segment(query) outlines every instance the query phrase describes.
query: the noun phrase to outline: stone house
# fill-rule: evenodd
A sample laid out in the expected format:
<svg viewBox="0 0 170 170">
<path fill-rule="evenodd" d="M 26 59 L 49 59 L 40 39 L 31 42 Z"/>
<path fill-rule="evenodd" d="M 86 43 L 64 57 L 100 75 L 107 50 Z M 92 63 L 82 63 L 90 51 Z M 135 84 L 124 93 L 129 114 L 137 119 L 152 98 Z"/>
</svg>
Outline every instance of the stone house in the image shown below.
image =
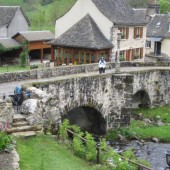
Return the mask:
<svg viewBox="0 0 170 170">
<path fill-rule="evenodd" d="M 21 7 L 17 6 L 0 6 L 0 38 L 10 38 L 15 34 L 20 31 L 27 31 L 29 26 L 30 26 L 30 23 L 28 19 L 23 11 Z"/>
<path fill-rule="evenodd" d="M 118 32 L 120 31 L 122 35 L 120 43 L 120 57 L 121 61 L 136 61 L 134 60 L 142 61 L 144 60 L 145 52 L 146 30 L 146 26 L 147 22 L 145 18 L 146 11 L 142 9 L 134 9 L 129 6 L 126 0 L 77 0 L 71 9 L 64 15 L 60 18 L 56 20 L 55 33 L 55 39 L 50 42 L 55 49 L 56 53 L 57 65 L 63 64 L 76 63 L 90 63 L 97 62 L 101 56 L 104 56 L 107 61 L 114 61 L 116 57 Z"/>
<path fill-rule="evenodd" d="M 16 58 L 18 57 L 21 51 L 21 44 L 18 43 L 18 42 L 11 38 L 13 35 L 20 31 L 27 31 L 29 26 L 30 26 L 30 22 L 21 8 L 22 7 L 16 6 L 0 6 L 0 47 L 1 45 L 0 54 L 0 65 L 7 64 L 17 64 Z"/>
<path fill-rule="evenodd" d="M 152 19 L 150 23 L 148 24 L 147 29 L 147 35 L 146 50 L 146 54 L 152 54 L 160 56 L 160 55 L 165 56 L 169 56 L 170 58 L 170 49 L 169 51 L 170 43 L 170 14 L 156 14 Z"/>
</svg>

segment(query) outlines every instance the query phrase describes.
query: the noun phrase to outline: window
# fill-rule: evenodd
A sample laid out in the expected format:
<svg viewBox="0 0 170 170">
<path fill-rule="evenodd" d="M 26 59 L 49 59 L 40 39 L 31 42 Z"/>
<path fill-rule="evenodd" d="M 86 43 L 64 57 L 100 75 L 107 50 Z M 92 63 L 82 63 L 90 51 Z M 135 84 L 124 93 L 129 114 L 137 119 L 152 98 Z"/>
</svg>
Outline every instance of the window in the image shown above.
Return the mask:
<svg viewBox="0 0 170 170">
<path fill-rule="evenodd" d="M 141 38 L 143 37 L 143 27 L 134 27 L 134 39 Z"/>
<path fill-rule="evenodd" d="M 142 59 L 143 57 L 143 48 L 135 48 L 137 49 L 133 49 L 132 54 L 132 60 L 138 59 Z"/>
<path fill-rule="evenodd" d="M 118 30 L 120 30 L 121 34 L 122 32 L 121 39 L 128 39 L 129 37 L 129 28 L 127 27 L 119 27 Z"/>
<path fill-rule="evenodd" d="M 146 48 L 151 48 L 151 41 L 146 41 Z"/>
<path fill-rule="evenodd" d="M 120 51 L 120 58 L 119 56 L 120 60 L 121 61 L 125 61 L 126 60 L 125 51 Z"/>
</svg>

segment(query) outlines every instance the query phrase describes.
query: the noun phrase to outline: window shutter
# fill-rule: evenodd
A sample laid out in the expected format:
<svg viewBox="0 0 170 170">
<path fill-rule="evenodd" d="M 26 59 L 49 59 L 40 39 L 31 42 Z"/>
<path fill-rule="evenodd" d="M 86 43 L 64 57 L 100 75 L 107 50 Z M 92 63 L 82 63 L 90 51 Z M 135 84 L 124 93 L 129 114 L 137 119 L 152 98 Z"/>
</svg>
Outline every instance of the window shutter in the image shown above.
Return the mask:
<svg viewBox="0 0 170 170">
<path fill-rule="evenodd" d="M 135 49 L 132 49 L 132 61 L 134 61 L 135 51 Z"/>
<path fill-rule="evenodd" d="M 140 30 L 140 38 L 143 38 L 143 27 L 141 27 Z"/>
<path fill-rule="evenodd" d="M 126 61 L 130 61 L 130 50 L 126 50 Z"/>
<path fill-rule="evenodd" d="M 140 59 L 144 58 L 143 57 L 143 48 L 140 48 Z"/>
<path fill-rule="evenodd" d="M 129 37 L 129 27 L 126 27 L 126 39 L 130 38 Z"/>
<path fill-rule="evenodd" d="M 134 27 L 134 39 L 136 39 L 136 27 Z"/>
</svg>

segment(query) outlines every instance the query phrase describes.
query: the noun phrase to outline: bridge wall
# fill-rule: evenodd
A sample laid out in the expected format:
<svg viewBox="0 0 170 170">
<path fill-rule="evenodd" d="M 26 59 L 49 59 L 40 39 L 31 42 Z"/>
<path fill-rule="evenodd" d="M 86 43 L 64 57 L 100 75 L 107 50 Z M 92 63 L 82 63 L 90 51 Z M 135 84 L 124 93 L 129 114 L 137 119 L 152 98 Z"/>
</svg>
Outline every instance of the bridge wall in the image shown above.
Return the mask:
<svg viewBox="0 0 170 170">
<path fill-rule="evenodd" d="M 48 92 L 52 94 L 52 98 L 45 104 L 45 110 L 53 110 L 57 107 L 60 111 L 60 115 L 67 113 L 74 108 L 82 106 L 89 106 L 94 108 L 100 112 L 105 119 L 107 123 L 107 129 L 115 127 L 124 126 L 128 126 L 130 122 L 131 106 L 133 91 L 133 76 L 128 74 L 112 75 L 114 74 L 105 74 L 101 75 L 88 77 L 86 76 L 80 78 L 78 77 L 72 78 L 65 80 L 50 82 L 42 83 L 38 83 L 32 84 L 35 86 Z"/>
<path fill-rule="evenodd" d="M 54 77 L 65 75 L 77 74 L 82 73 L 86 73 L 96 71 L 98 71 L 98 64 L 96 63 L 92 64 L 88 64 L 69 66 L 64 66 L 49 68 L 38 69 L 26 71 L 15 72 L 5 73 L 1 73 L 0 76 L 0 83 L 10 82 L 17 81 L 29 80 L 34 79 L 38 79 Z M 136 67 L 155 66 L 166 66 L 164 67 L 170 66 L 170 63 L 166 62 L 167 63 L 144 63 L 138 62 L 140 63 L 132 62 L 121 62 L 121 67 L 132 67 L 130 66 Z M 110 69 L 115 68 L 115 63 L 107 63 L 106 66 L 106 70 Z"/>
<path fill-rule="evenodd" d="M 170 70 L 156 70 L 154 71 L 145 71 L 135 72 L 133 73 L 134 77 L 133 90 L 133 94 L 134 94 L 141 90 L 146 91 L 149 96 L 151 104 L 151 107 L 158 107 L 168 105 L 170 105 Z"/>
</svg>

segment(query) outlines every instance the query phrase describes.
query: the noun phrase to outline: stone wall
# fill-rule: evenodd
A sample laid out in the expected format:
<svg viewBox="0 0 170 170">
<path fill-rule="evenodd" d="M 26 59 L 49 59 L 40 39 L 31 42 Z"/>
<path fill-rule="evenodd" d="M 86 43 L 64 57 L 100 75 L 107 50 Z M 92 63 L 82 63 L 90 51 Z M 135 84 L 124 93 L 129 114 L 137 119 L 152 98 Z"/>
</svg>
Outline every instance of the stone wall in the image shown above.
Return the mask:
<svg viewBox="0 0 170 170">
<path fill-rule="evenodd" d="M 36 70 L 24 71 L 9 73 L 1 73 L 0 76 L 0 83 L 11 82 L 16 81 L 20 81 L 34 79 L 39 79 L 44 78 L 55 77 L 65 75 L 77 74 L 81 73 L 85 73 L 89 72 L 98 71 L 98 63 L 94 63 L 96 64 L 88 64 L 69 66 L 63 66 L 51 68 L 37 69 Z M 166 62 L 167 63 L 144 63 L 138 62 L 140 63 L 132 62 L 121 62 L 121 67 L 129 67 L 131 66 L 135 67 L 160 66 L 170 66 L 170 63 Z M 109 69 L 115 68 L 115 63 L 107 63 L 106 67 L 107 71 Z"/>
<path fill-rule="evenodd" d="M 145 91 L 149 96 L 151 104 L 151 107 L 158 107 L 168 105 L 170 105 L 170 70 L 156 70 L 154 71 L 146 71 L 134 72 L 134 77 L 133 94 L 134 94 L 141 90 Z"/>
<path fill-rule="evenodd" d="M 124 126 L 128 126 L 130 122 L 131 107 L 132 103 L 133 87 L 133 76 L 128 74 L 112 75 L 114 74 L 105 74 L 105 75 L 86 77 L 88 76 L 66 79 L 68 80 L 63 80 L 50 82 L 33 84 L 36 88 L 42 89 L 48 93 L 42 97 L 44 95 L 36 95 L 37 91 L 36 89 L 31 89 L 31 90 L 35 99 L 37 97 L 39 101 L 39 115 L 45 118 L 57 121 L 56 118 L 59 119 L 63 114 L 67 114 L 71 110 L 77 107 L 83 106 L 87 106 L 92 107 L 99 111 L 105 119 L 107 123 L 107 129 L 115 127 Z M 39 92 L 40 94 L 43 92 Z"/>
<path fill-rule="evenodd" d="M 14 113 L 14 110 L 13 109 L 11 100 L 9 98 L 5 100 L 0 100 L 0 129 L 4 129 L 8 126 L 9 126 L 12 121 Z"/>
</svg>

